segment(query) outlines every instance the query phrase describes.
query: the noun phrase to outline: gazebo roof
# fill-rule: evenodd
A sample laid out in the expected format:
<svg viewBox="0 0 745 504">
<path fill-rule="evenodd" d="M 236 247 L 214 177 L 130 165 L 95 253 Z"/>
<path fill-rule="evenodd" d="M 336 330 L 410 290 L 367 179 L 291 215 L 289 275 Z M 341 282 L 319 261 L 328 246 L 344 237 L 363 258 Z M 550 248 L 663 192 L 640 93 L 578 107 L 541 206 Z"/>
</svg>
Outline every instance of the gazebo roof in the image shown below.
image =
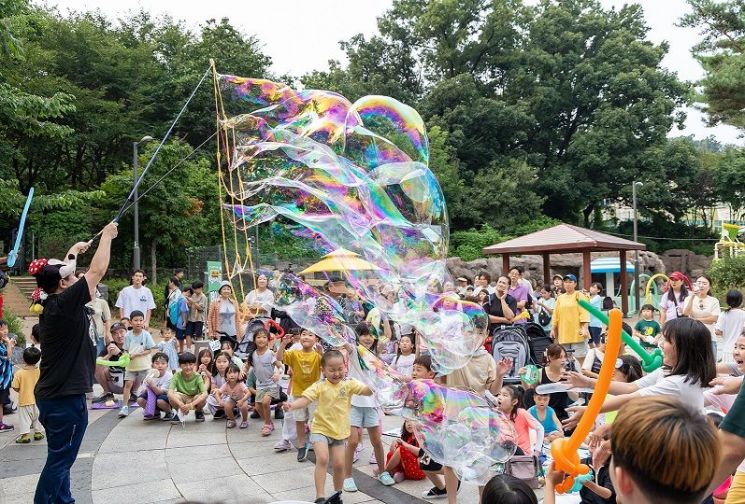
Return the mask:
<svg viewBox="0 0 745 504">
<path fill-rule="evenodd" d="M 559 225 L 520 237 L 498 244 L 486 247 L 482 250 L 485 255 L 504 254 L 538 254 L 549 253 L 554 254 L 630 250 L 646 250 L 646 246 L 642 243 L 635 242 L 603 233 L 568 224 L 559 224 Z"/>
</svg>

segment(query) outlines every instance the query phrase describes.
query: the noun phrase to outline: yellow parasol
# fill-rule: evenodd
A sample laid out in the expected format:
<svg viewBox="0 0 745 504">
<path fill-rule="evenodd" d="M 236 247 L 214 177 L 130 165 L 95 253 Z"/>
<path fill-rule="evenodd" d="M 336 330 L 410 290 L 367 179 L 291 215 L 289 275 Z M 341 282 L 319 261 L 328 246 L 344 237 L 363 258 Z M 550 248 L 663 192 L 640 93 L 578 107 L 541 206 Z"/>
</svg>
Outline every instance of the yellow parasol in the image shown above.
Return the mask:
<svg viewBox="0 0 745 504">
<path fill-rule="evenodd" d="M 300 272 L 300 274 L 308 274 L 320 272 L 353 271 L 379 271 L 380 268 L 362 258 L 360 255 L 343 248 L 340 248 L 326 255 L 318 262 Z"/>
</svg>

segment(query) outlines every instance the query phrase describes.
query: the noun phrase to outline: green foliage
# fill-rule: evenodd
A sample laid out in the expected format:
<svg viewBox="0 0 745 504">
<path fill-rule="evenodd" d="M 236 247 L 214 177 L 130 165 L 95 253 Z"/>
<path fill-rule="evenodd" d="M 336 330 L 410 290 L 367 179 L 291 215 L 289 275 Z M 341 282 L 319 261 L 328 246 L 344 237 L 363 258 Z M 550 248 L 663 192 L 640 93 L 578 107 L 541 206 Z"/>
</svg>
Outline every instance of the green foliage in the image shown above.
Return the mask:
<svg viewBox="0 0 745 504">
<path fill-rule="evenodd" d="M 737 289 L 741 290 L 745 289 L 745 256 L 742 255 L 737 257 L 719 259 L 713 262 L 709 270 L 711 276 L 716 290 L 723 293 L 730 289 Z"/>
<path fill-rule="evenodd" d="M 7 309 L 3 309 L 3 319 L 8 325 L 9 334 L 10 333 L 16 334 L 16 341 L 19 348 L 24 348 L 26 344 L 26 337 L 23 331 L 23 326 L 22 319 L 17 316 L 11 311 Z"/>
<path fill-rule="evenodd" d="M 503 235 L 489 225 L 485 224 L 478 229 L 473 228 L 466 231 L 457 231 L 451 235 L 450 249 L 451 251 L 450 256 L 455 256 L 459 257 L 465 261 L 468 261 L 483 257 L 482 249 L 487 246 L 503 242 L 512 238 L 512 236 Z"/>
</svg>

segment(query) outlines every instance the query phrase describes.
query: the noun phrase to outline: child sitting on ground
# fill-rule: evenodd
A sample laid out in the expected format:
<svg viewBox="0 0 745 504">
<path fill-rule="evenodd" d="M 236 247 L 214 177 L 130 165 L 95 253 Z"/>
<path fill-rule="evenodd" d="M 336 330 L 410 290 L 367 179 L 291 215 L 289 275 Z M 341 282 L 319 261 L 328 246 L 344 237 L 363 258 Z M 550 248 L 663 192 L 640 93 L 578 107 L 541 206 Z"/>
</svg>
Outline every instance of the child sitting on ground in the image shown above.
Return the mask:
<svg viewBox="0 0 745 504">
<path fill-rule="evenodd" d="M 545 434 L 545 440 L 550 442 L 555 439 L 564 437 L 563 428 L 553 408 L 548 405 L 550 399 L 549 395 L 535 393 L 533 397 L 535 405 L 529 408 L 528 412 L 543 426 Z"/>
<path fill-rule="evenodd" d="M 227 428 L 234 428 L 236 425 L 235 409 L 239 409 L 241 414 L 241 422 L 239 428 L 244 429 L 248 427 L 248 400 L 252 394 L 244 382 L 239 381 L 241 369 L 234 364 L 230 364 L 226 373 L 226 381 L 217 392 L 217 399 L 228 419 L 226 424 Z"/>
<path fill-rule="evenodd" d="M 272 399 L 279 399 L 280 390 L 278 384 L 282 369 L 281 362 L 276 361 L 274 353 L 269 349 L 270 335 L 265 329 L 258 329 L 254 335 L 254 341 L 256 348 L 249 359 L 256 376 L 256 388 L 255 407 L 264 422 L 261 432 L 261 436 L 269 436 L 274 430 L 270 406 Z"/>
<path fill-rule="evenodd" d="M 291 381 L 290 386 L 291 394 L 288 401 L 292 402 L 296 398 L 300 398 L 305 390 L 320 379 L 321 367 L 321 354 L 314 349 L 318 341 L 316 336 L 307 329 L 303 329 L 300 334 L 301 350 L 285 350 L 293 339 L 293 334 L 287 334 L 283 339 L 277 354 L 277 360 L 285 363 L 291 369 Z M 306 460 L 309 447 L 305 438 L 305 423 L 310 420 L 310 413 L 308 408 L 294 410 L 290 418 L 284 421 L 295 421 L 298 451 L 297 462 L 302 462 Z"/>
<path fill-rule="evenodd" d="M 392 474 L 395 482 L 399 483 L 404 480 L 423 480 L 426 476 L 420 467 L 417 459 L 419 455 L 420 449 L 419 445 L 414 433 L 415 426 L 413 422 L 407 420 L 403 422 L 400 437 L 394 440 L 387 455 L 385 469 L 390 474 Z"/>
<path fill-rule="evenodd" d="M 163 421 L 171 421 L 173 416 L 172 409 L 168 400 L 168 390 L 170 382 L 173 376 L 169 368 L 169 356 L 161 351 L 153 355 L 153 372 L 143 381 L 144 389 L 137 399 L 138 404 L 143 410 L 143 420 L 147 420 L 160 419 L 160 411 L 166 412 Z M 148 406 L 150 395 L 155 399 L 155 406 L 151 411 Z"/>
<path fill-rule="evenodd" d="M 314 476 L 316 495 L 315 503 L 322 503 L 325 499 L 325 482 L 328 463 L 331 457 L 333 472 L 333 485 L 336 492 L 342 492 L 345 467 L 345 442 L 351 431 L 350 417 L 352 396 L 357 395 L 371 396 L 373 392 L 369 387 L 354 379 L 345 379 L 344 360 L 342 353 L 337 350 L 329 350 L 322 356 L 321 367 L 325 378 L 306 389 L 302 397 L 283 406 L 286 411 L 307 408 L 311 402 L 318 402 L 312 422 L 310 440 L 314 448 L 316 462 Z"/>
<path fill-rule="evenodd" d="M 210 394 L 207 400 L 208 407 L 215 420 L 225 418 L 225 412 L 223 408 L 222 403 L 218 398 L 219 389 L 227 382 L 227 371 L 231 364 L 229 355 L 223 352 L 219 352 L 215 355 L 214 364 L 214 373 L 211 380 Z"/>
<path fill-rule="evenodd" d="M 12 383 L 12 387 L 18 394 L 18 408 L 20 436 L 16 439 L 16 443 L 23 444 L 27 444 L 31 442 L 31 432 L 33 429 L 33 440 L 39 440 L 44 439 L 44 435 L 41 431 L 42 429 L 38 419 L 39 413 L 35 400 L 34 389 L 39 379 L 40 371 L 37 365 L 41 357 L 41 353 L 39 349 L 35 347 L 29 347 L 24 350 L 23 355 L 23 367 L 15 373 Z"/>
<path fill-rule="evenodd" d="M 200 374 L 196 372 L 196 356 L 190 352 L 185 352 L 179 355 L 179 363 L 180 369 L 173 377 L 169 385 L 168 394 L 169 403 L 173 408 L 177 410 L 171 422 L 176 424 L 182 421 L 181 419 L 187 415 L 190 410 L 194 410 L 196 422 L 204 422 L 204 416 L 203 409 L 206 403 L 207 393 L 205 384 Z"/>
<path fill-rule="evenodd" d="M 538 421 L 523 408 L 523 400 L 524 392 L 521 386 L 504 385 L 502 388 L 498 397 L 499 408 L 515 427 L 517 435 L 517 455 L 540 455 L 544 436 L 544 430 L 542 424 Z M 535 443 L 531 444 L 530 430 L 535 431 Z"/>
<path fill-rule="evenodd" d="M 137 390 L 149 372 L 152 364 L 150 354 L 150 350 L 155 347 L 152 337 L 148 331 L 144 330 L 144 314 L 136 310 L 130 313 L 132 328 L 125 337 L 124 344 L 124 351 L 128 353 L 130 357 L 130 361 L 125 370 L 123 394 L 123 404 L 119 412 L 119 417 L 122 418 L 128 416 L 129 412 L 128 404 L 133 390 Z"/>
</svg>

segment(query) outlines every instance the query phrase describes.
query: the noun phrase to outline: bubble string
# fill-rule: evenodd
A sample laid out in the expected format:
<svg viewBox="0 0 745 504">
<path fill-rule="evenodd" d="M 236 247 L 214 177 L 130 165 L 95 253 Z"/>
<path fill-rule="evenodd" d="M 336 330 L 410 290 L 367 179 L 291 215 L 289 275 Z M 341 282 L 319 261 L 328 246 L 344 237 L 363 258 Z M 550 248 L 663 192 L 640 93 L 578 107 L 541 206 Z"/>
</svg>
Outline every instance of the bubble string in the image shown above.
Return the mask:
<svg viewBox="0 0 745 504">
<path fill-rule="evenodd" d="M 605 354 L 591 400 L 571 437 L 554 440 L 551 445 L 551 452 L 556 470 L 566 474 L 565 479 L 555 487 L 558 493 L 565 493 L 570 492 L 578 476 L 588 474 L 590 468 L 585 464 L 580 463 L 578 450 L 590 432 L 608 393 L 609 386 L 615 371 L 615 363 L 620 351 L 622 323 L 622 315 L 620 310 L 612 309 L 608 320 L 607 343 Z M 580 302 L 582 308 L 587 303 Z"/>
</svg>

